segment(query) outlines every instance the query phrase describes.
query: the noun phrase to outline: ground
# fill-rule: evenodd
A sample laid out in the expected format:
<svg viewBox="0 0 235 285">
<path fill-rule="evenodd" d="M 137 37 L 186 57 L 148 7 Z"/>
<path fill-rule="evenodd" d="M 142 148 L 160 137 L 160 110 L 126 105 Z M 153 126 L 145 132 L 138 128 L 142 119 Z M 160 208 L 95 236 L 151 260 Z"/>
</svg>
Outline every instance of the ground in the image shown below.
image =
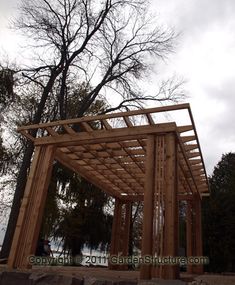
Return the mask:
<svg viewBox="0 0 235 285">
<path fill-rule="evenodd" d="M 31 273 L 35 275 L 45 274 L 52 275 L 62 275 L 68 277 L 83 278 L 86 280 L 90 279 L 97 280 L 106 280 L 111 281 L 109 280 L 116 281 L 125 280 L 131 284 L 138 283 L 139 275 L 139 271 L 117 271 L 109 270 L 105 268 L 83 267 L 75 267 L 65 266 L 61 267 L 49 266 L 45 267 L 39 266 L 35 266 L 30 270 L 26 272 Z M 187 281 L 186 285 L 187 284 L 225 285 L 235 285 L 235 275 L 224 275 L 206 274 L 198 276 L 194 275 L 189 275 L 186 273 L 182 273 L 181 276 L 182 280 Z M 6 270 L 5 266 L 0 266 L 0 273 Z M 196 283 L 190 283 L 194 280 L 199 281 Z M 94 282 L 89 284 L 95 284 Z M 1 279 L 0 282 L 1 285 Z"/>
</svg>

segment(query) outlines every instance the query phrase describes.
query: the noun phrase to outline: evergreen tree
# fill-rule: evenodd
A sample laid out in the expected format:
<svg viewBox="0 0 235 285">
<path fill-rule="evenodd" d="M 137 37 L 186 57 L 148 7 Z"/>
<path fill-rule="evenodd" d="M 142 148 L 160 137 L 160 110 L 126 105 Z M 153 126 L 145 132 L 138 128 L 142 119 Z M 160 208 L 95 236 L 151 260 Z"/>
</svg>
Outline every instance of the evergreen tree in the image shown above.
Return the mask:
<svg viewBox="0 0 235 285">
<path fill-rule="evenodd" d="M 209 256 L 210 260 L 207 270 L 216 272 L 231 271 L 235 272 L 235 258 L 234 256 L 235 250 L 235 176 L 235 153 L 228 153 L 223 155 L 221 160 L 214 169 L 213 175 L 209 178 L 211 194 L 207 199 L 203 199 L 203 232 L 204 254 L 205 255 Z"/>
</svg>

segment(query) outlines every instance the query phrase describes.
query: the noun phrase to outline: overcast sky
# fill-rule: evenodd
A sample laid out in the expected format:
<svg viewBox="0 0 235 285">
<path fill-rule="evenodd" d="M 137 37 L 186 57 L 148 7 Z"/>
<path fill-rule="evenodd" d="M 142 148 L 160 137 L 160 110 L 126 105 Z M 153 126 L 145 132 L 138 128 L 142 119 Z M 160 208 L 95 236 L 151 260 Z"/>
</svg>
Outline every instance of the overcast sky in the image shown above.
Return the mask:
<svg viewBox="0 0 235 285">
<path fill-rule="evenodd" d="M 156 73 L 153 77 L 153 81 L 160 75 L 166 77 L 175 74 L 187 80 L 186 88 L 189 96 L 187 100 L 191 105 L 198 132 L 201 145 L 208 173 L 211 174 L 214 166 L 220 160 L 222 153 L 235 151 L 235 134 L 234 130 L 235 124 L 235 95 L 234 97 L 235 86 L 235 0 L 153 0 L 151 9 L 161 22 L 166 24 L 180 33 L 175 53 L 170 56 L 167 62 L 156 66 Z M 18 39 L 15 35 L 9 33 L 6 29 L 6 25 L 10 16 L 14 15 L 16 5 L 19 0 L 0 0 L 0 54 L 9 53 L 11 57 L 17 58 L 16 52 Z"/>
<path fill-rule="evenodd" d="M 190 97 L 187 100 L 191 105 L 208 173 L 210 174 L 223 153 L 235 151 L 235 41 L 235 0 L 154 0 L 152 2 L 157 15 L 167 24 L 172 27 L 181 34 L 178 41 L 178 45 L 175 53 L 170 57 L 166 66 L 161 66 L 164 73 L 168 74 L 175 73 L 187 80 L 186 87 Z"/>
</svg>

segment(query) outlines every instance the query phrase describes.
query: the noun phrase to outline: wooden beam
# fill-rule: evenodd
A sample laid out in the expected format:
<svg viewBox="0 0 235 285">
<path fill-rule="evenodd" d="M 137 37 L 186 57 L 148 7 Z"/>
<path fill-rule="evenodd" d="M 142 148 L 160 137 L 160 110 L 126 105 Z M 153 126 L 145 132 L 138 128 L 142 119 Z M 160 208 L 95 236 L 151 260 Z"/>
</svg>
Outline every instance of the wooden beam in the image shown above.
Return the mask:
<svg viewBox="0 0 235 285">
<path fill-rule="evenodd" d="M 123 112 L 94 116 L 88 116 L 80 118 L 51 122 L 42 124 L 38 124 L 20 127 L 17 129 L 20 133 L 23 130 L 37 129 L 42 128 L 49 126 L 52 127 L 52 126 L 65 125 L 71 125 L 76 124 L 82 122 L 88 122 L 100 120 L 102 121 L 108 119 L 116 118 L 120 118 L 124 116 L 132 116 L 148 114 L 153 113 L 157 113 L 170 111 L 187 109 L 189 108 L 189 104 L 179 104 L 177 105 L 165 106 L 154 108 L 153 108 Z"/>
<path fill-rule="evenodd" d="M 183 126 L 177 127 L 178 132 L 181 133 L 188 132 L 189 131 L 193 131 L 193 126 L 191 125 L 186 125 L 188 126 Z"/>
<path fill-rule="evenodd" d="M 108 130 L 112 129 L 111 125 L 107 122 L 108 121 L 104 119 L 102 120 L 101 121 L 103 125 L 104 125 L 107 130 Z"/>
<path fill-rule="evenodd" d="M 184 144 L 184 148 L 186 152 L 191 152 L 189 151 L 194 150 L 198 148 L 198 145 L 196 144 Z"/>
<path fill-rule="evenodd" d="M 147 113 L 146 116 L 148 121 L 150 125 L 154 125 L 155 123 L 150 113 Z"/>
<path fill-rule="evenodd" d="M 70 127 L 66 124 L 63 124 L 62 126 L 64 130 L 65 130 L 67 134 L 71 134 L 70 135 L 75 133 L 75 131 Z"/>
<path fill-rule="evenodd" d="M 182 136 L 180 137 L 183 143 L 184 143 L 196 140 L 196 136 L 192 135 L 193 136 Z"/>
<path fill-rule="evenodd" d="M 195 137 L 196 135 L 196 140 L 198 145 L 199 151 L 201 155 L 202 162 L 205 175 L 207 178 L 207 174 L 205 165 L 204 160 L 202 154 L 201 147 L 199 141 L 197 132 L 194 120 L 190 106 L 190 104 L 187 109 L 188 109 L 188 111 L 190 118 L 191 121 L 194 129 Z M 208 181 L 207 180 L 207 185 L 209 185 Z M 209 191 L 209 188 L 208 189 Z"/>
<path fill-rule="evenodd" d="M 192 166 L 190 165 L 189 160 L 192 156 L 191 157 L 191 153 L 186 153 L 184 147 L 183 143 L 181 142 L 179 134 L 177 132 L 177 136 L 180 150 L 184 158 L 184 161 L 187 166 L 188 170 L 189 177 L 188 178 L 186 174 L 185 177 L 187 179 L 191 178 L 195 187 L 197 191 L 198 192 L 199 192 L 197 184 L 195 180 L 195 178 L 193 174 Z M 199 154 L 200 156 L 200 153 Z"/>
<path fill-rule="evenodd" d="M 193 152 L 188 152 L 187 155 L 188 159 L 194 158 L 197 157 L 201 157 L 201 156 L 200 152 L 195 151 Z"/>
<path fill-rule="evenodd" d="M 32 137 L 28 131 L 21 131 L 21 134 L 33 142 L 35 141 L 35 138 L 33 136 Z"/>
<path fill-rule="evenodd" d="M 201 165 L 192 165 L 191 168 L 194 172 L 195 171 L 202 170 L 203 172 L 203 166 Z"/>
<path fill-rule="evenodd" d="M 79 152 L 75 152 L 81 159 L 84 158 L 91 158 L 93 157 L 92 152 L 95 152 L 97 158 L 103 158 L 128 157 L 131 159 L 131 157 L 138 156 L 138 158 L 141 154 L 143 158 L 145 156 L 145 152 L 142 148 L 136 149 L 130 149 L 126 150 L 125 147 L 125 145 L 123 145 L 123 148 L 119 150 L 112 150 L 108 148 L 107 147 L 105 151 L 93 150 L 88 147 L 90 146 L 85 146 L 84 144 L 83 149 L 83 151 Z"/>
<path fill-rule="evenodd" d="M 189 164 L 193 165 L 197 165 L 202 163 L 201 159 L 192 159 L 188 161 L 191 163 Z"/>
<path fill-rule="evenodd" d="M 86 122 L 81 122 L 80 125 L 82 126 L 82 130 L 83 129 L 87 132 L 92 132 L 93 130 L 91 126 Z"/>
<path fill-rule="evenodd" d="M 134 139 L 138 139 L 145 138 L 149 134 L 153 134 L 169 132 L 175 131 L 176 127 L 175 123 L 165 123 L 152 126 L 141 126 L 130 128 L 121 128 L 109 130 L 100 130 L 94 131 L 90 133 L 84 132 L 77 133 L 73 135 L 65 134 L 58 136 L 47 137 L 37 138 L 35 141 L 35 145 L 42 145 L 53 144 L 61 146 L 65 145 L 66 146 L 74 145 L 93 144 L 94 142 L 99 143 L 104 143 L 116 141 L 122 141 Z"/>
<path fill-rule="evenodd" d="M 88 158 L 90 159 L 85 159 L 85 160 L 88 164 L 92 164 L 101 165 L 104 163 L 110 164 L 117 164 L 117 161 L 113 158 L 102 158 L 103 162 L 103 163 L 102 163 L 98 161 L 97 162 L 97 158 Z M 129 165 L 133 164 L 133 160 L 128 156 L 123 157 L 119 158 L 118 157 L 118 162 L 128 164 L 126 165 L 130 164 Z M 137 161 L 144 164 L 145 160 L 145 157 L 136 157 L 136 161 Z"/>
<path fill-rule="evenodd" d="M 127 116 L 123 116 L 123 118 L 128 128 L 129 127 L 133 127 L 133 126 L 132 122 L 131 122 L 129 117 Z"/>
<path fill-rule="evenodd" d="M 46 127 L 45 129 L 48 133 L 49 134 L 53 136 L 58 136 L 59 134 L 51 127 Z"/>
</svg>

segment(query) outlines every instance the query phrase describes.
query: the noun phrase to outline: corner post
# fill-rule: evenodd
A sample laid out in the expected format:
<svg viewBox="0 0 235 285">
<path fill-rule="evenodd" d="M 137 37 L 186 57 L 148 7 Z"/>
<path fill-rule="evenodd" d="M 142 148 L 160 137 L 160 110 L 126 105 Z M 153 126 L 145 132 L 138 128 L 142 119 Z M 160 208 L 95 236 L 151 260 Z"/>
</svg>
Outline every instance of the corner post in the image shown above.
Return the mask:
<svg viewBox="0 0 235 285">
<path fill-rule="evenodd" d="M 163 256 L 167 256 L 174 257 L 178 256 L 178 238 L 179 234 L 178 223 L 179 216 L 178 209 L 178 199 L 177 195 L 178 189 L 178 172 L 177 151 L 177 147 L 176 138 L 174 133 L 170 133 L 165 136 L 166 144 L 166 152 L 165 175 L 165 197 L 164 204 L 165 208 L 164 227 L 164 245 Z M 164 265 L 163 270 L 163 275 L 164 279 L 179 279 L 179 265 Z"/>
<path fill-rule="evenodd" d="M 154 185 L 155 163 L 155 136 L 149 135 L 147 139 L 147 150 L 145 170 L 145 178 L 144 201 L 143 225 L 142 240 L 142 256 L 148 255 L 152 255 L 153 241 L 153 222 L 154 200 Z M 151 265 L 147 265 L 143 264 L 140 270 L 140 279 L 151 279 Z"/>
<path fill-rule="evenodd" d="M 202 234 L 201 215 L 201 199 L 199 195 L 200 194 L 195 194 L 193 202 L 194 206 L 195 216 L 194 215 L 195 239 L 195 256 L 199 257 L 203 255 L 202 244 Z M 194 265 L 193 268 L 193 273 L 199 274 L 203 274 L 203 265 L 201 264 L 199 265 Z"/>
<path fill-rule="evenodd" d="M 123 250 L 122 252 L 123 256 L 128 256 L 129 250 L 130 231 L 131 218 L 132 210 L 132 206 L 131 202 L 127 202 L 126 204 L 125 202 L 125 214 L 124 227 L 123 244 Z"/>
<path fill-rule="evenodd" d="M 28 260 L 29 256 L 35 254 L 36 247 L 42 219 L 44 207 L 47 195 L 47 192 L 52 170 L 54 157 L 55 148 L 51 145 L 47 146 L 36 146 L 34 156 L 22 201 L 15 231 L 12 244 L 8 261 L 8 267 L 11 268 L 25 269 L 31 267 Z"/>
<path fill-rule="evenodd" d="M 113 220 L 112 227 L 112 232 L 110 250 L 110 256 L 114 255 L 118 255 L 119 249 L 120 238 L 121 230 L 122 209 L 122 204 L 120 200 L 121 199 L 115 198 L 115 204 Z M 112 270 L 117 269 L 117 265 L 113 264 L 109 262 L 108 267 L 108 268 Z"/>
<path fill-rule="evenodd" d="M 186 249 L 187 257 L 189 257 L 193 256 L 193 226 L 192 221 L 193 223 L 192 216 L 192 204 L 190 200 L 187 200 L 186 211 Z M 192 265 L 188 264 L 187 267 L 187 273 L 192 274 L 193 272 Z"/>
</svg>

